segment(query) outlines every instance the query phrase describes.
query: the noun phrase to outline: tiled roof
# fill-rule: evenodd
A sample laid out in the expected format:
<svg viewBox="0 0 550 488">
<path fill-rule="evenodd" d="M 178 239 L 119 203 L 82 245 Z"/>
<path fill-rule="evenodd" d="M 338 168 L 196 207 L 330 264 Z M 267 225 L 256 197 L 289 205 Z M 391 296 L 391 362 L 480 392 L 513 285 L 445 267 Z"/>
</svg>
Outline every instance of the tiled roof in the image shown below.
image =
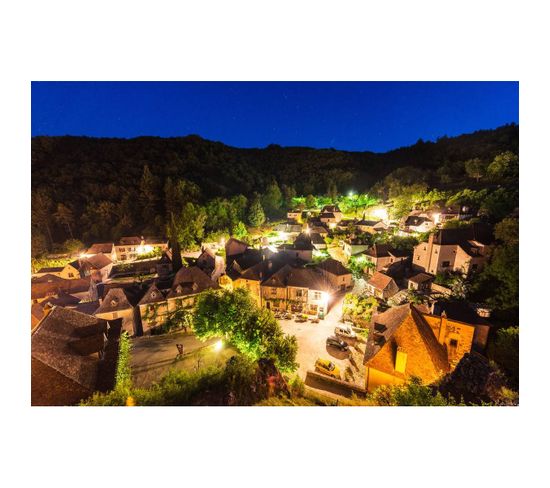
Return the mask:
<svg viewBox="0 0 550 488">
<path fill-rule="evenodd" d="M 152 284 L 138 304 L 139 305 L 162 302 L 166 300 L 166 292 L 159 289 L 156 284 Z"/>
<path fill-rule="evenodd" d="M 78 293 L 88 291 L 90 284 L 90 276 L 82 279 L 64 279 L 60 278 L 49 282 L 31 281 L 31 299 L 39 299 L 58 294 L 63 291 L 70 294 Z"/>
<path fill-rule="evenodd" d="M 340 276 L 347 275 L 351 274 L 351 271 L 346 268 L 341 262 L 332 258 L 328 258 L 317 265 L 317 268 L 324 270 L 332 274 Z"/>
<path fill-rule="evenodd" d="M 321 271 L 311 267 L 307 267 L 305 268 L 293 268 L 287 277 L 287 285 L 290 286 L 322 291 L 331 291 L 330 283 L 326 277 Z"/>
<path fill-rule="evenodd" d="M 491 228 L 485 224 L 479 223 L 475 223 L 468 227 L 462 228 L 439 229 L 437 233 L 434 234 L 433 241 L 435 244 L 448 245 L 458 244 L 459 245 L 465 244 L 471 240 L 477 241 L 483 244 L 488 244 L 492 242 L 493 238 Z"/>
<path fill-rule="evenodd" d="M 405 378 L 412 376 L 418 376 L 426 382 L 431 382 L 449 369 L 445 348 L 438 342 L 430 327 L 425 321 L 419 311 L 411 304 L 405 304 L 400 306 L 391 308 L 385 312 L 374 316 L 369 327 L 368 339 L 364 357 L 364 364 L 392 375 Z M 395 358 L 398 349 L 407 354 L 405 372 L 402 374 L 395 371 Z"/>
<path fill-rule="evenodd" d="M 384 257 L 388 257 L 390 253 L 391 247 L 389 244 L 385 244 L 377 243 L 368 249 L 363 252 L 363 254 L 373 257 L 377 258 Z"/>
<path fill-rule="evenodd" d="M 32 359 L 41 363 L 41 371 L 45 367 L 52 371 L 79 385 L 90 393 L 95 389 L 98 375 L 98 359 L 88 356 L 92 353 L 100 351 L 105 343 L 105 334 L 107 330 L 107 322 L 72 310 L 60 307 L 55 307 L 33 332 L 31 342 L 31 351 Z M 35 393 L 47 390 L 48 385 L 44 385 L 45 376 L 33 374 L 32 382 L 33 398 L 33 403 L 43 404 Z"/>
<path fill-rule="evenodd" d="M 37 273 L 52 273 L 59 272 L 63 271 L 64 267 L 65 266 L 60 266 L 62 267 L 48 267 L 42 268 L 37 271 Z"/>
<path fill-rule="evenodd" d="M 134 304 L 131 303 L 129 298 L 123 288 L 112 288 L 108 290 L 108 291 L 97 310 L 95 311 L 95 315 L 103 313 L 108 313 L 112 312 L 125 310 L 133 308 Z"/>
<path fill-rule="evenodd" d="M 109 257 L 102 253 L 98 253 L 98 254 L 92 256 L 86 259 L 86 262 L 90 264 L 94 269 L 98 269 L 99 270 L 113 263 L 112 262 L 112 261 Z"/>
<path fill-rule="evenodd" d="M 114 243 L 94 243 L 86 252 L 86 254 L 96 254 L 100 253 L 111 254 L 113 250 Z"/>
<path fill-rule="evenodd" d="M 390 284 L 393 280 L 392 278 L 380 272 L 376 272 L 371 278 L 368 282 L 368 284 L 375 287 L 376 289 L 383 290 L 390 285 Z"/>
<path fill-rule="evenodd" d="M 425 273 L 419 273 L 409 278 L 409 281 L 411 281 L 418 284 L 433 280 L 434 278 L 433 276 Z"/>
<path fill-rule="evenodd" d="M 426 222 L 432 222 L 432 220 L 426 217 L 416 216 L 409 216 L 405 221 L 405 225 L 408 226 L 413 226 L 415 227 L 420 225 Z"/>
<path fill-rule="evenodd" d="M 197 266 L 193 266 L 189 267 L 182 267 L 175 275 L 171 289 L 166 298 L 172 298 L 201 292 L 210 288 L 217 288 L 217 284 L 211 280 L 209 276 Z"/>
<path fill-rule="evenodd" d="M 141 237 L 136 236 L 132 236 L 130 237 L 121 237 L 117 245 L 120 246 L 136 245 L 140 245 L 142 240 Z"/>
</svg>

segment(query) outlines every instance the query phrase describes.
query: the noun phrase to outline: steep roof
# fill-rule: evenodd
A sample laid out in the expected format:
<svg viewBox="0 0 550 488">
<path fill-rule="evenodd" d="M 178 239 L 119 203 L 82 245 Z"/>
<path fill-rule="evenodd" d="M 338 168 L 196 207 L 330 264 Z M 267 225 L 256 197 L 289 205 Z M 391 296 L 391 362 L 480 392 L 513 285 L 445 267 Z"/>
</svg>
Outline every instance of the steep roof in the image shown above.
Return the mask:
<svg viewBox="0 0 550 488">
<path fill-rule="evenodd" d="M 277 287 L 281 287 L 286 288 L 287 284 L 287 279 L 289 275 L 293 269 L 289 264 L 285 264 L 284 266 L 274 273 L 268 278 L 261 283 L 262 286 Z"/>
<path fill-rule="evenodd" d="M 161 302 L 166 300 L 166 292 L 159 289 L 156 284 L 152 284 L 145 294 L 139 302 L 138 305 L 150 304 L 155 303 Z"/>
<path fill-rule="evenodd" d="M 432 222 L 431 218 L 420 216 L 408 216 L 406 220 L 405 221 L 405 225 L 408 226 L 418 226 L 426 222 Z"/>
<path fill-rule="evenodd" d="M 386 289 L 394 281 L 391 277 L 384 274 L 380 272 L 375 272 L 368 282 L 369 285 L 373 286 L 377 289 L 382 290 Z"/>
<path fill-rule="evenodd" d="M 173 281 L 171 289 L 166 298 L 172 298 L 201 292 L 210 288 L 217 288 L 217 284 L 213 282 L 207 274 L 197 266 L 193 266 L 189 267 L 182 267 L 176 274 Z"/>
<path fill-rule="evenodd" d="M 138 287 L 132 286 L 124 287 L 109 288 L 99 307 L 94 314 L 107 313 L 131 309 L 138 303 L 142 293 Z"/>
<path fill-rule="evenodd" d="M 330 212 L 324 212 L 319 215 L 319 217 L 320 219 L 325 218 L 330 219 L 334 219 L 335 217 L 334 213 Z"/>
<path fill-rule="evenodd" d="M 485 224 L 480 223 L 476 223 L 467 227 L 457 228 L 439 229 L 433 236 L 433 240 L 434 244 L 447 245 L 451 245 L 455 244 L 460 245 L 467 245 L 467 241 L 477 241 L 483 244 L 488 244 L 492 242 L 493 238 L 491 228 Z"/>
<path fill-rule="evenodd" d="M 92 256 L 86 259 L 86 262 L 93 268 L 99 270 L 104 268 L 109 265 L 113 263 L 111 259 L 109 257 L 102 253 L 98 253 L 98 254 Z"/>
<path fill-rule="evenodd" d="M 327 212 L 331 212 L 334 213 L 334 212 L 341 213 L 341 211 L 337 205 L 327 205 L 322 208 L 321 213 Z"/>
<path fill-rule="evenodd" d="M 322 235 L 316 232 L 310 232 L 309 236 L 310 236 L 311 243 L 315 245 L 315 244 L 319 245 L 322 244 L 326 244 L 326 242 Z"/>
<path fill-rule="evenodd" d="M 31 340 L 31 354 L 33 361 L 32 387 L 33 393 L 33 404 L 49 404 L 49 402 L 43 402 L 44 392 L 48 392 L 48 398 L 54 397 L 56 403 L 63 402 L 63 398 L 55 398 L 56 391 L 51 391 L 47 382 L 52 379 L 52 388 L 59 386 L 59 375 L 90 393 L 94 390 L 97 383 L 99 360 L 89 355 L 103 349 L 106 340 L 107 322 L 72 310 L 60 307 L 54 307 L 33 333 Z M 35 374 L 37 368 L 42 372 L 50 370 L 51 374 Z"/>
<path fill-rule="evenodd" d="M 369 327 L 368 338 L 363 362 L 368 366 L 396 376 L 406 378 L 412 376 L 418 376 L 426 382 L 431 382 L 444 373 L 448 371 L 449 367 L 445 349 L 437 340 L 431 329 L 414 305 L 408 303 L 403 305 L 391 308 L 384 312 L 374 316 Z M 395 371 L 395 358 L 398 349 L 407 354 L 405 373 L 399 373 Z"/>
<path fill-rule="evenodd" d="M 328 258 L 317 265 L 316 267 L 323 270 L 327 272 L 338 276 L 347 275 L 351 274 L 351 271 L 346 268 L 341 262 L 337 260 L 332 258 Z"/>
<path fill-rule="evenodd" d="M 48 267 L 42 268 L 37 271 L 37 273 L 52 273 L 59 272 L 63 271 L 64 267 L 65 266 L 62 266 L 58 267 Z"/>
<path fill-rule="evenodd" d="M 63 291 L 70 294 L 78 293 L 88 291 L 90 284 L 90 277 L 86 277 L 81 279 L 65 279 L 61 278 L 53 280 L 50 282 L 42 282 L 37 280 L 31 282 L 31 299 L 40 299 L 49 296 L 58 294 Z"/>
<path fill-rule="evenodd" d="M 408 280 L 419 284 L 429 281 L 433 280 L 434 278 L 432 275 L 424 273 L 419 273 L 409 278 Z"/>
<path fill-rule="evenodd" d="M 448 319 L 474 325 L 491 325 L 486 319 L 482 317 L 466 302 L 452 301 L 438 301 L 433 304 L 433 315 L 439 316 L 445 313 Z"/>
<path fill-rule="evenodd" d="M 231 236 L 227 241 L 225 245 L 226 256 L 228 257 L 243 253 L 249 246 L 247 243 L 237 239 Z"/>
<path fill-rule="evenodd" d="M 377 243 L 372 246 L 363 252 L 363 254 L 373 257 L 377 258 L 384 257 L 389 257 L 390 253 L 390 250 L 392 250 L 391 246 L 388 244 Z"/>
<path fill-rule="evenodd" d="M 95 243 L 87 250 L 85 254 L 96 254 L 100 253 L 111 254 L 113 250 L 114 243 L 110 242 L 112 243 Z"/>
<path fill-rule="evenodd" d="M 331 291 L 331 287 L 325 275 L 319 270 L 312 267 L 306 267 L 304 268 L 293 268 L 287 277 L 287 285 L 290 286 L 322 291 Z"/>
<path fill-rule="evenodd" d="M 381 222 L 380 220 L 374 221 L 376 220 L 360 220 L 356 222 L 356 225 L 364 226 L 373 227 L 377 224 Z"/>
<path fill-rule="evenodd" d="M 141 237 L 135 236 L 131 236 L 129 237 L 122 237 L 119 239 L 118 246 L 131 245 L 140 245 L 142 240 Z"/>
</svg>

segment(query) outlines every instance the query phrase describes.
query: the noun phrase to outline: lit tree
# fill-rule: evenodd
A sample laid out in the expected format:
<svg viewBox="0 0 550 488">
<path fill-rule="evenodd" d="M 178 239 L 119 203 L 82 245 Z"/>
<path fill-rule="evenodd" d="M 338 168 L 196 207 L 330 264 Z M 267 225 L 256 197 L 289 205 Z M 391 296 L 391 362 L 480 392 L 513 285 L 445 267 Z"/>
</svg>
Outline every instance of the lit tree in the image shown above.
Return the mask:
<svg viewBox="0 0 550 488">
<path fill-rule="evenodd" d="M 267 214 L 271 216 L 276 216 L 280 211 L 283 201 L 283 196 L 279 187 L 275 179 L 273 179 L 267 187 L 262 199 L 263 206 Z"/>
<path fill-rule="evenodd" d="M 305 205 L 307 209 L 315 208 L 317 205 L 317 201 L 315 197 L 313 195 L 309 194 L 308 194 L 305 201 Z"/>
<path fill-rule="evenodd" d="M 465 162 L 465 169 L 468 176 L 476 179 L 477 182 L 484 176 L 487 168 L 486 164 L 482 162 L 479 158 L 475 158 L 469 160 Z"/>
<path fill-rule="evenodd" d="M 260 196 L 257 194 L 255 194 L 249 208 L 248 215 L 248 220 L 251 226 L 258 227 L 262 225 L 266 220 L 264 211 L 260 200 Z"/>
</svg>

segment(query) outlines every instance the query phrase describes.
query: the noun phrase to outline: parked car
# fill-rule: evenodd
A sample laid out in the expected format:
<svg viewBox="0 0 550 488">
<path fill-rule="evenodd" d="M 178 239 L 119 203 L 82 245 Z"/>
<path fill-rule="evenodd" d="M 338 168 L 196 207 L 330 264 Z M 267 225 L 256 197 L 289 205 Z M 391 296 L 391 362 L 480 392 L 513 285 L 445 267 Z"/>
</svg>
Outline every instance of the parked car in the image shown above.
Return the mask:
<svg viewBox="0 0 550 488">
<path fill-rule="evenodd" d="M 302 323 L 307 322 L 307 318 L 303 316 L 299 315 L 297 315 L 295 319 L 295 322 Z"/>
<path fill-rule="evenodd" d="M 319 323 L 320 321 L 320 319 L 316 317 L 312 318 L 310 318 L 310 321 L 313 323 Z"/>
<path fill-rule="evenodd" d="M 349 338 L 351 338 L 355 339 L 358 335 L 352 330 L 351 326 L 347 325 L 339 325 L 335 327 L 334 332 L 337 335 Z"/>
<path fill-rule="evenodd" d="M 329 346 L 335 347 L 341 350 L 342 351 L 349 351 L 349 344 L 336 336 L 329 336 L 326 340 L 326 345 Z"/>
<path fill-rule="evenodd" d="M 340 372 L 338 367 L 333 363 L 329 360 L 325 359 L 318 359 L 315 363 L 315 369 L 316 371 L 334 378 L 340 379 Z"/>
</svg>

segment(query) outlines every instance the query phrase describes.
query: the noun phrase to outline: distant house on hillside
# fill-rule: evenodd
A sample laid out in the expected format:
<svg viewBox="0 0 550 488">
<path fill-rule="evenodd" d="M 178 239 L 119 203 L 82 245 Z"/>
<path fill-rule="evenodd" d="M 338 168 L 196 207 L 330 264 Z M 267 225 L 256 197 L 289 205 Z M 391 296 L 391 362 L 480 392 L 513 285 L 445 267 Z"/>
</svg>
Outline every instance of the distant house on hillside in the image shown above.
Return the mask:
<svg viewBox="0 0 550 488">
<path fill-rule="evenodd" d="M 355 225 L 358 231 L 373 234 L 387 230 L 388 226 L 381 220 L 367 220 L 363 219 L 356 222 Z"/>
<path fill-rule="evenodd" d="M 293 258 L 300 259 L 307 262 L 311 262 L 313 257 L 313 251 L 315 248 L 310 237 L 306 234 L 302 232 L 295 240 L 293 244 L 284 244 L 278 247 L 278 251 L 287 254 Z"/>
<path fill-rule="evenodd" d="M 341 221 L 343 217 L 343 213 L 342 212 L 337 205 L 327 205 L 322 208 L 319 218 L 324 214 L 332 214 L 334 219 L 335 219 L 334 222 L 337 223 Z M 323 221 L 322 218 L 321 221 Z"/>
</svg>

